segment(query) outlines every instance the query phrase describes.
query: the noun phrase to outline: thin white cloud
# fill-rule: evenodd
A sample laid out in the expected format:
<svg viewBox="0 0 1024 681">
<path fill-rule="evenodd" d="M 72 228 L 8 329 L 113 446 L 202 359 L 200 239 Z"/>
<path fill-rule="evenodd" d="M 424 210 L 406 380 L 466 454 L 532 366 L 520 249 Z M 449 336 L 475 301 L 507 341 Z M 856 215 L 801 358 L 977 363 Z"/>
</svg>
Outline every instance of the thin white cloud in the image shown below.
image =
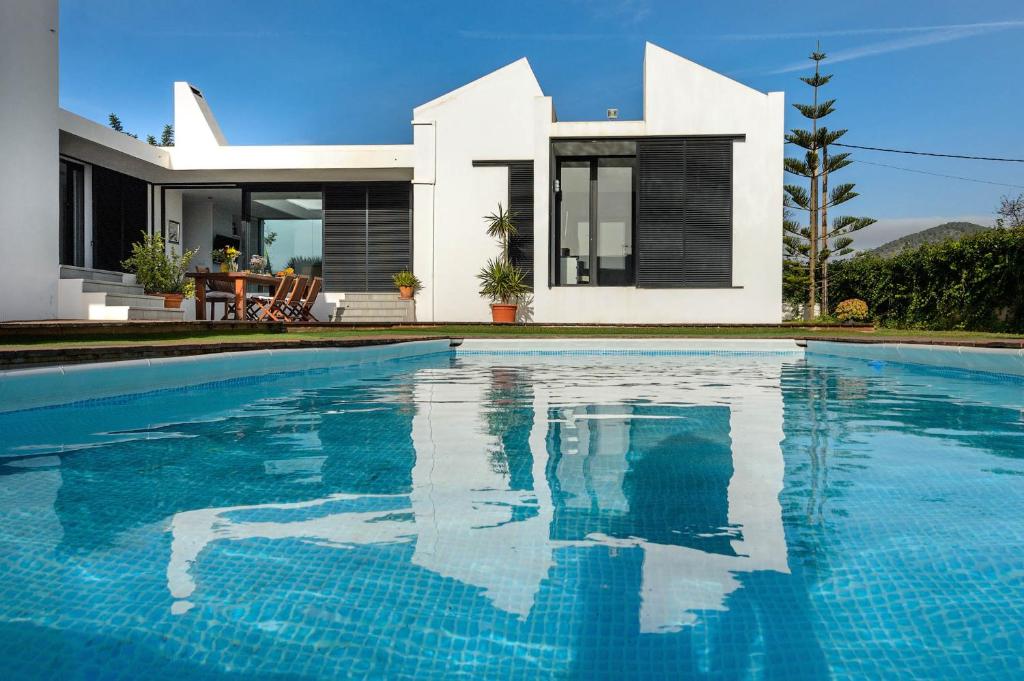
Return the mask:
<svg viewBox="0 0 1024 681">
<path fill-rule="evenodd" d="M 984 22 L 965 24 L 932 25 L 924 26 L 884 27 L 856 28 L 832 30 L 797 32 L 787 32 L 752 34 L 727 34 L 719 36 L 720 39 L 744 41 L 771 40 L 782 40 L 812 38 L 839 37 L 853 37 L 857 36 L 936 32 L 943 31 L 982 29 L 987 31 L 1008 29 L 1024 27 L 1024 20 L 1010 20 L 994 22 Z"/>
<path fill-rule="evenodd" d="M 950 42 L 1009 29 L 1024 27 L 1024 21 L 981 24 L 970 24 L 952 28 L 937 28 L 901 38 L 872 43 L 829 53 L 827 63 L 832 64 L 938 44 Z M 807 69 L 809 61 L 801 60 L 770 71 L 774 74 L 787 73 Z"/>
<path fill-rule="evenodd" d="M 579 42 L 630 38 L 628 34 L 584 33 L 515 33 L 479 30 L 462 29 L 457 32 L 461 38 L 492 41 L 496 40 L 524 42 L 528 41 L 549 42 Z"/>
</svg>

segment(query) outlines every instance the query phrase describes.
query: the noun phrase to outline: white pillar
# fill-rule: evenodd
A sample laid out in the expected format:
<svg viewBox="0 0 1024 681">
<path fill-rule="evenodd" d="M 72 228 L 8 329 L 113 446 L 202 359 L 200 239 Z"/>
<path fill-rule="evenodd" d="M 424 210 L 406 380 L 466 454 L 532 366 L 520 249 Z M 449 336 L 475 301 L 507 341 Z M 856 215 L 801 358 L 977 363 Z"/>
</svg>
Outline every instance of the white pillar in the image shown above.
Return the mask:
<svg viewBox="0 0 1024 681">
<path fill-rule="evenodd" d="M 58 0 L 4 0 L 0 5 L 0 163 L 0 270 L 13 286 L 7 295 L 0 297 L 0 320 L 55 318 L 57 309 L 57 282 L 59 275 L 59 224 L 58 194 L 59 186 L 58 94 Z"/>
</svg>

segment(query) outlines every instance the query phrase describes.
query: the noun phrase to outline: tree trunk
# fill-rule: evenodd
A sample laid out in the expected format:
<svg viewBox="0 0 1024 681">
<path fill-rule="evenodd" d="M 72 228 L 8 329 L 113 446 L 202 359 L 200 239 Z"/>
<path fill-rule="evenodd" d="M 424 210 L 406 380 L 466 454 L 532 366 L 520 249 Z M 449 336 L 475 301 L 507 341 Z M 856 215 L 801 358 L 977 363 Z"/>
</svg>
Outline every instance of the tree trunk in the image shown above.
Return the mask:
<svg viewBox="0 0 1024 681">
<path fill-rule="evenodd" d="M 828 249 L 829 230 L 827 217 L 828 213 L 828 146 L 822 146 L 822 182 L 821 219 L 822 245 L 824 249 Z M 821 303 L 823 315 L 829 315 L 828 276 L 828 256 L 821 263 Z"/>
</svg>

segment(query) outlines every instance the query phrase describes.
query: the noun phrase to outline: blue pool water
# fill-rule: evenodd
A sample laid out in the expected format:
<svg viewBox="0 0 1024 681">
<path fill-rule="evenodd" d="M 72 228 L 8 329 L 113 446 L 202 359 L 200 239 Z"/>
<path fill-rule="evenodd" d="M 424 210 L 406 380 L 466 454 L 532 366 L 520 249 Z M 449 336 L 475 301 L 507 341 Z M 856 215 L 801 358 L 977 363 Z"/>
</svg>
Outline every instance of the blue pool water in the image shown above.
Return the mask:
<svg viewBox="0 0 1024 681">
<path fill-rule="evenodd" d="M 319 371 L 0 416 L 0 679 L 254 679 L 374 678 L 461 679 L 712 679 L 1021 678 L 1024 670 L 1024 383 L 814 355 L 640 356 L 437 355 L 345 370 Z"/>
</svg>

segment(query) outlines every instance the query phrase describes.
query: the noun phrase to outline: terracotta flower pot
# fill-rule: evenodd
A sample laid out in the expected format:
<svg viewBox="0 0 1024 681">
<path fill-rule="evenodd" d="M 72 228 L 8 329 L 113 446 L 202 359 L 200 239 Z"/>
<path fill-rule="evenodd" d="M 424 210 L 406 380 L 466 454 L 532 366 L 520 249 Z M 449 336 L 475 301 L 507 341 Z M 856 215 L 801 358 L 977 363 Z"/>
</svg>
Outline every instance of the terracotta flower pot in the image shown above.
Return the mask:
<svg viewBox="0 0 1024 681">
<path fill-rule="evenodd" d="M 177 293 L 162 293 L 161 295 L 164 300 L 164 307 L 171 309 L 180 309 L 183 299 L 183 294 Z"/>
<path fill-rule="evenodd" d="M 407 300 L 414 298 L 414 288 L 410 286 L 399 286 L 400 299 Z"/>
<path fill-rule="evenodd" d="M 491 304 L 492 318 L 492 322 L 496 324 L 508 324 L 515 323 L 516 314 L 518 306 L 515 304 L 497 304 Z"/>
</svg>

